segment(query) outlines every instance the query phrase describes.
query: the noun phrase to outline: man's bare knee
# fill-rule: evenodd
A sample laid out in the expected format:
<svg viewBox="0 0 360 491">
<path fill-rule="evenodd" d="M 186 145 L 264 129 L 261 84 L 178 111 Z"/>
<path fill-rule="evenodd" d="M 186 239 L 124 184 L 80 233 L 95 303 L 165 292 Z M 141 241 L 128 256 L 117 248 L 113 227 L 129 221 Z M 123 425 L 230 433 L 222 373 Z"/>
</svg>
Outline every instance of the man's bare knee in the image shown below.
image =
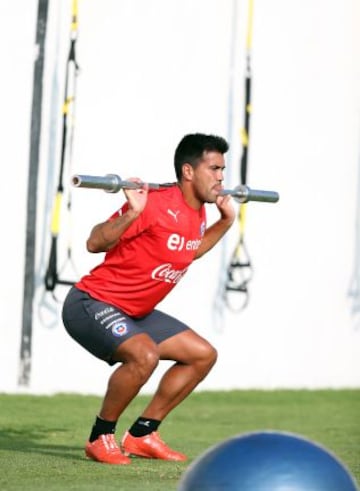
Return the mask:
<svg viewBox="0 0 360 491">
<path fill-rule="evenodd" d="M 144 350 L 144 352 L 131 363 L 133 370 L 135 370 L 142 381 L 145 382 L 153 372 L 157 366 L 159 362 L 159 355 L 157 351 L 153 350 Z"/>
<path fill-rule="evenodd" d="M 197 357 L 193 360 L 192 364 L 195 368 L 199 375 L 202 377 L 206 376 L 208 372 L 209 372 L 216 362 L 218 354 L 216 349 L 212 345 L 208 344 L 208 345 L 202 347 L 201 351 L 199 352 Z"/>
<path fill-rule="evenodd" d="M 127 341 L 122 345 L 121 344 L 113 357 L 114 362 L 115 361 L 121 362 L 124 368 L 126 367 L 132 374 L 140 385 L 146 382 L 157 366 L 159 362 L 159 353 L 157 345 L 146 335 L 138 335 L 140 336 L 135 336 Z"/>
<path fill-rule="evenodd" d="M 139 344 L 133 351 L 128 359 L 124 361 L 124 365 L 125 363 L 138 379 L 140 383 L 145 383 L 153 372 L 157 366 L 159 362 L 159 354 L 156 345 L 152 346 Z"/>
<path fill-rule="evenodd" d="M 205 364 L 207 365 L 210 370 L 215 363 L 216 363 L 218 355 L 217 350 L 211 345 L 209 345 L 207 351 L 205 359 Z"/>
</svg>

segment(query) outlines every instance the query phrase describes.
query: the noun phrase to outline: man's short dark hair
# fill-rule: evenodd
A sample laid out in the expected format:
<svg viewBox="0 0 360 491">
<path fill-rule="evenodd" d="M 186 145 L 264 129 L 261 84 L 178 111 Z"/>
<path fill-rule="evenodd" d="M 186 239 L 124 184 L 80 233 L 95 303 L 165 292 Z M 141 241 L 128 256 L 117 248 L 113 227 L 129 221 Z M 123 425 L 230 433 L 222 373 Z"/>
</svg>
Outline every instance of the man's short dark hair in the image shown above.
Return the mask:
<svg viewBox="0 0 360 491">
<path fill-rule="evenodd" d="M 194 169 L 202 159 L 204 155 L 204 152 L 210 152 L 215 151 L 224 154 L 228 151 L 229 146 L 226 140 L 220 136 L 212 135 L 208 135 L 200 133 L 193 134 L 189 134 L 183 137 L 179 143 L 175 151 L 174 162 L 175 171 L 177 180 L 180 181 L 182 176 L 182 164 L 189 163 Z"/>
</svg>

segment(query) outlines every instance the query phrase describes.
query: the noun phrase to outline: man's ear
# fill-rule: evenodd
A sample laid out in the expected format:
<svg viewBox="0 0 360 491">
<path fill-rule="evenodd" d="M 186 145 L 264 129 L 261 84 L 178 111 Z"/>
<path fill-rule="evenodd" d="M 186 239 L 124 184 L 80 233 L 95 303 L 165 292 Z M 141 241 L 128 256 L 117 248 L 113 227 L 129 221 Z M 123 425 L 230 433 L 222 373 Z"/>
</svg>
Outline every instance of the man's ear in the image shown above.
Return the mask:
<svg viewBox="0 0 360 491">
<path fill-rule="evenodd" d="M 182 170 L 183 178 L 188 181 L 191 181 L 193 177 L 194 171 L 193 167 L 189 163 L 185 163 L 184 165 L 183 163 Z"/>
</svg>

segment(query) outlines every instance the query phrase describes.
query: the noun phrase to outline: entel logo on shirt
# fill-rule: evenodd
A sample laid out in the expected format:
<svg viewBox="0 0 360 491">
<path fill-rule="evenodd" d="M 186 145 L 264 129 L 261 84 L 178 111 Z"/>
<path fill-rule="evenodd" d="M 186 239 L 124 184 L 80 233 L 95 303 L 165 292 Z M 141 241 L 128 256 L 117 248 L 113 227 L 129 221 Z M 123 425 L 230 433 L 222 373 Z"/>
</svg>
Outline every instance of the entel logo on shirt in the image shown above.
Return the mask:
<svg viewBox="0 0 360 491">
<path fill-rule="evenodd" d="M 199 248 L 201 241 L 200 239 L 193 240 L 189 240 L 185 242 L 185 237 L 181 236 L 178 234 L 171 234 L 168 239 L 167 244 L 168 249 L 175 251 L 175 250 L 180 251 L 184 249 L 185 247 L 185 250 L 196 250 Z"/>
<path fill-rule="evenodd" d="M 152 271 L 151 277 L 156 280 L 161 281 L 168 283 L 172 283 L 177 284 L 186 272 L 188 268 L 182 270 L 178 270 L 172 269 L 172 263 L 166 263 L 159 266 Z"/>
</svg>

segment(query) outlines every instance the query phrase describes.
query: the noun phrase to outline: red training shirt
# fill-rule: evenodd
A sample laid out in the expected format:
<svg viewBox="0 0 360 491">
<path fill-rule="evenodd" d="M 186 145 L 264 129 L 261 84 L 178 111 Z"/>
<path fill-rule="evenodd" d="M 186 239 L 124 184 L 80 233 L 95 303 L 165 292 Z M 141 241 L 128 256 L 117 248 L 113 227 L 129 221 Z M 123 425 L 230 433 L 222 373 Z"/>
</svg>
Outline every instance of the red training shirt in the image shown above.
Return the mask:
<svg viewBox="0 0 360 491">
<path fill-rule="evenodd" d="M 187 205 L 178 186 L 171 187 L 149 192 L 145 209 L 123 234 L 118 244 L 106 253 L 104 261 L 93 269 L 76 284 L 78 288 L 89 293 L 92 297 L 118 307 L 130 316 L 141 317 L 151 312 L 155 307 L 174 287 L 186 272 L 193 260 L 206 229 L 206 214 L 204 205 L 200 210 L 195 210 Z M 109 220 L 113 219 L 127 210 L 128 206 L 127 201 Z"/>
</svg>

